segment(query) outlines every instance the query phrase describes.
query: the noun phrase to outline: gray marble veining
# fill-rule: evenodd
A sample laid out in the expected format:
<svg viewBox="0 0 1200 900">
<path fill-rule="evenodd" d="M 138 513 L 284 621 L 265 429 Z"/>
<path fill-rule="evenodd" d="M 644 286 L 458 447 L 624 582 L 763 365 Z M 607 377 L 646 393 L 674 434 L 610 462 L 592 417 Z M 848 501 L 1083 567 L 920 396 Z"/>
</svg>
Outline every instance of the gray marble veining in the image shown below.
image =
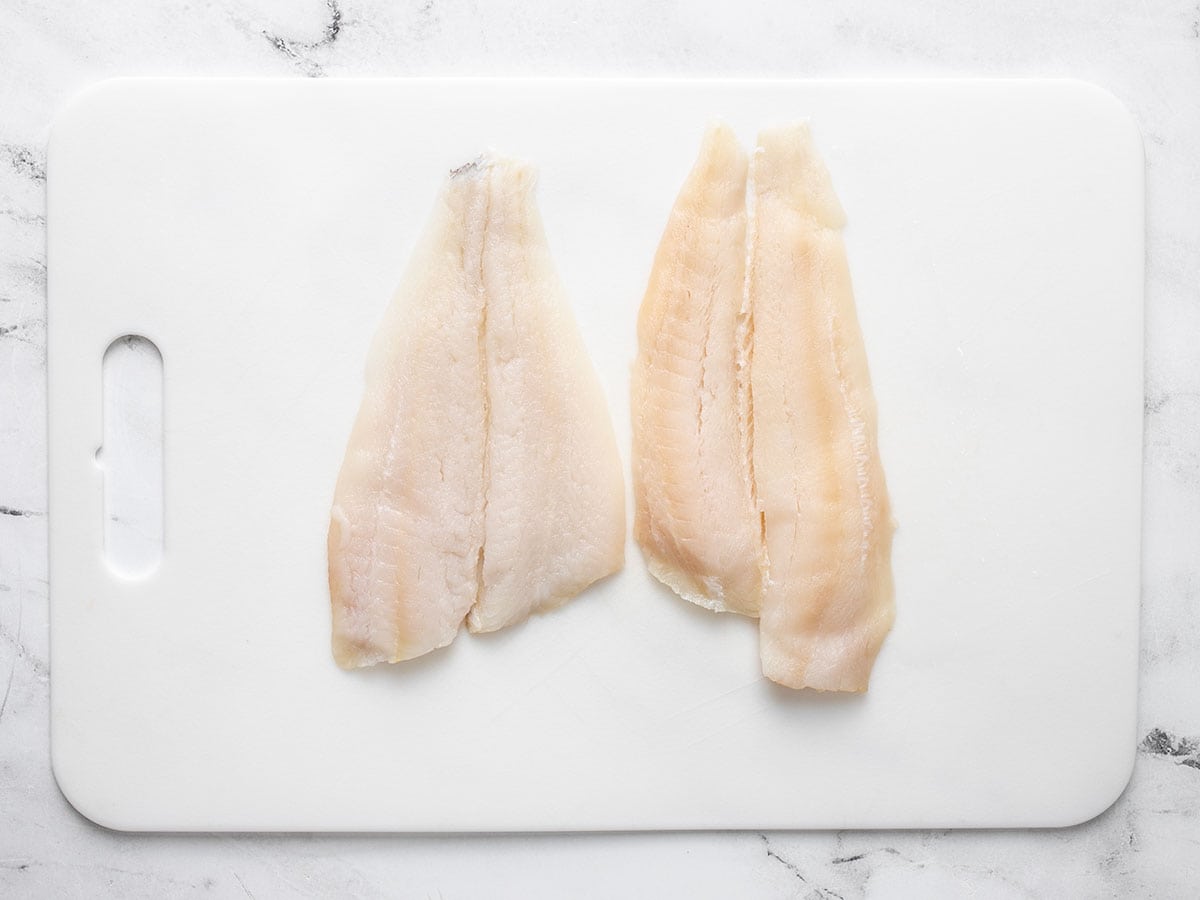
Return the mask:
<svg viewBox="0 0 1200 900">
<path fill-rule="evenodd" d="M 828 2 L 795 8 L 785 0 L 757 4 L 652 2 L 599 5 L 538 0 L 510 5 L 434 0 L 301 0 L 81 4 L 59 0 L 10 0 L 0 12 L 0 896 L 158 897 L 163 896 L 544 896 L 579 895 L 851 897 L 1190 897 L 1200 889 L 1200 372 L 1200 244 L 1195 223 L 1200 200 L 1200 12 L 1190 0 L 987 4 Z M 768 75 L 806 76 L 1049 75 L 1085 77 L 1112 90 L 1130 107 L 1145 136 L 1148 198 L 1145 510 L 1141 675 L 1141 743 L 1133 781 L 1113 809 L 1083 826 L 1056 831 L 490 836 L 473 837 L 124 835 L 101 830 L 77 816 L 58 792 L 49 767 L 45 459 L 45 148 L 51 117 L 78 89 L 108 76 L 138 74 L 221 74 L 319 77 L 450 73 Z"/>
</svg>

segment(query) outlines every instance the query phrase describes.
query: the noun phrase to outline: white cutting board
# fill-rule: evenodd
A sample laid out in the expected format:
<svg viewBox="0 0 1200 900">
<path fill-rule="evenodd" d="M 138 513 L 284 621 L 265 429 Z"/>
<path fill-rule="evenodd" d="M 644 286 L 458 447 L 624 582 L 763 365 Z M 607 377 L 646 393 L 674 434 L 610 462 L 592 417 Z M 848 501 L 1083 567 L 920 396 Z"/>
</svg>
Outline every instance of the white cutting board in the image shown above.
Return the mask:
<svg viewBox="0 0 1200 900">
<path fill-rule="evenodd" d="M 1128 782 L 1135 744 L 1142 409 L 1143 166 L 1139 134 L 1112 96 L 1078 82 L 950 82 L 365 80 L 361 81 L 129 80 L 102 84 L 68 106 L 54 127 L 49 162 L 49 384 L 53 767 L 63 792 L 90 819 L 120 829 L 506 830 L 1070 825 L 1104 810 Z M 694 608 L 653 583 L 631 541 L 625 570 L 557 612 L 485 639 L 462 634 L 450 648 L 409 664 L 346 674 L 330 658 L 325 539 L 331 492 L 359 397 L 365 349 L 446 172 L 489 146 L 536 161 L 549 239 L 610 401 L 620 444 L 628 456 L 628 378 L 637 308 L 661 228 L 707 122 L 722 116 L 750 143 L 760 126 L 809 116 L 850 219 L 846 238 L 880 411 L 881 447 L 899 525 L 894 551 L 897 617 L 865 697 L 788 692 L 759 677 L 755 623 Z M 165 365 L 165 556 L 155 573 L 138 581 L 115 577 L 104 560 L 100 361 L 112 339 L 142 333 L 159 346 Z"/>
</svg>

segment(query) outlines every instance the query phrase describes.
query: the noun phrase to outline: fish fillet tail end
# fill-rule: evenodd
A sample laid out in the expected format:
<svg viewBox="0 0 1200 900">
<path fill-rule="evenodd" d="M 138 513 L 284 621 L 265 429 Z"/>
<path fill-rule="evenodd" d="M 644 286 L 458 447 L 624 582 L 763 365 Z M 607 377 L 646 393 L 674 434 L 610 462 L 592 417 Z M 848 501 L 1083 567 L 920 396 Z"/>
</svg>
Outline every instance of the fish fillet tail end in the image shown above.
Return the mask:
<svg viewBox="0 0 1200 900">
<path fill-rule="evenodd" d="M 762 672 L 769 680 L 793 689 L 810 689 L 819 691 L 863 693 L 867 691 L 875 659 L 891 626 L 891 615 L 886 622 L 873 623 L 872 627 L 844 634 L 835 632 L 811 636 L 800 646 L 785 646 L 763 634 L 760 646 Z"/>
</svg>

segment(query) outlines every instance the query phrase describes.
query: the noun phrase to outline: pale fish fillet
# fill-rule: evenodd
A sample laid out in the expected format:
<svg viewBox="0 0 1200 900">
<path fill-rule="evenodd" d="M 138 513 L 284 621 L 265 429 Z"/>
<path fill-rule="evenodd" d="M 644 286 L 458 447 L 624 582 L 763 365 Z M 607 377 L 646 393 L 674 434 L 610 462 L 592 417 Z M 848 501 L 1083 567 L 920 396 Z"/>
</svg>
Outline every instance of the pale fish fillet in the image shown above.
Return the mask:
<svg viewBox="0 0 1200 900">
<path fill-rule="evenodd" d="M 478 566 L 484 534 L 485 380 L 482 348 L 485 311 L 481 267 L 485 241 L 490 178 L 487 166 L 471 164 L 453 173 L 444 188 L 420 244 L 374 338 L 367 361 L 364 393 L 336 486 L 328 539 L 329 572 L 333 625 L 333 653 L 339 665 L 349 668 L 408 659 L 449 644 L 478 595 Z"/>
<path fill-rule="evenodd" d="M 487 237 L 482 250 L 482 280 L 487 301 L 484 349 L 488 404 L 487 495 L 480 595 L 466 621 L 471 632 L 493 631 L 563 604 L 595 581 L 623 567 L 626 526 L 622 465 L 606 401 L 554 266 L 534 194 L 536 177 L 531 166 L 499 159 L 491 165 Z"/>
<path fill-rule="evenodd" d="M 483 157 L 452 173 L 417 252 L 374 340 L 368 359 L 364 396 L 335 490 L 328 545 L 334 656 L 346 668 L 410 659 L 452 642 L 465 617 L 472 631 L 493 630 L 559 605 L 623 564 L 625 522 L 622 468 L 605 400 L 552 263 L 533 195 L 534 177 L 529 166 Z"/>
<path fill-rule="evenodd" d="M 749 323 L 744 301 L 747 159 L 730 128 L 717 125 L 706 133 L 699 156 L 677 198 L 656 255 L 638 321 L 638 351 L 632 381 L 635 534 L 652 574 L 686 599 L 713 610 L 758 615 L 762 585 L 761 519 L 754 500 L 751 470 L 748 350 Z"/>
<path fill-rule="evenodd" d="M 806 125 L 762 131 L 752 164 L 754 231 L 748 283 L 753 315 L 752 387 L 754 471 L 764 522 L 769 576 L 765 582 L 760 617 L 761 666 L 766 677 L 789 687 L 839 691 L 866 691 L 874 659 L 894 619 L 890 560 L 893 528 L 887 489 L 878 451 L 876 407 L 841 234 L 844 216 L 826 167 L 815 151 Z"/>
</svg>

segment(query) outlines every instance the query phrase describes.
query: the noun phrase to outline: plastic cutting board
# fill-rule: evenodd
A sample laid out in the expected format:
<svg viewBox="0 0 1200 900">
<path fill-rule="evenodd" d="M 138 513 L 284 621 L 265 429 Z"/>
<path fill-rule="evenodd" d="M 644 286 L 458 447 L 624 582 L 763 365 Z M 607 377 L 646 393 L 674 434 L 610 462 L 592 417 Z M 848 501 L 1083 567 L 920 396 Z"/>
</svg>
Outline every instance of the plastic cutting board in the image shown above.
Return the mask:
<svg viewBox="0 0 1200 900">
<path fill-rule="evenodd" d="M 1107 808 L 1129 779 L 1135 746 L 1142 414 L 1143 166 L 1140 138 L 1126 110 L 1105 92 L 1079 82 L 923 81 L 416 80 L 115 80 L 74 100 L 54 125 L 49 158 L 49 389 L 53 768 L 64 793 L 85 816 L 112 828 L 144 830 L 507 830 L 1049 826 L 1077 823 Z M 880 410 L 882 454 L 899 523 L 894 558 L 898 615 L 865 697 L 791 693 L 759 677 L 754 622 L 695 609 L 654 583 L 631 541 L 625 570 L 557 612 L 485 639 L 463 634 L 450 648 L 409 664 L 346 674 L 330 659 L 325 539 L 332 488 L 358 401 L 366 347 L 447 170 L 492 147 L 536 162 L 549 241 L 605 387 L 626 459 L 635 316 L 661 229 L 709 120 L 726 119 L 751 146 L 758 127 L 809 116 L 850 220 L 845 237 Z M 160 566 L 142 579 L 118 577 L 105 557 L 101 360 L 114 337 L 144 334 L 163 355 L 165 548 Z"/>
</svg>

